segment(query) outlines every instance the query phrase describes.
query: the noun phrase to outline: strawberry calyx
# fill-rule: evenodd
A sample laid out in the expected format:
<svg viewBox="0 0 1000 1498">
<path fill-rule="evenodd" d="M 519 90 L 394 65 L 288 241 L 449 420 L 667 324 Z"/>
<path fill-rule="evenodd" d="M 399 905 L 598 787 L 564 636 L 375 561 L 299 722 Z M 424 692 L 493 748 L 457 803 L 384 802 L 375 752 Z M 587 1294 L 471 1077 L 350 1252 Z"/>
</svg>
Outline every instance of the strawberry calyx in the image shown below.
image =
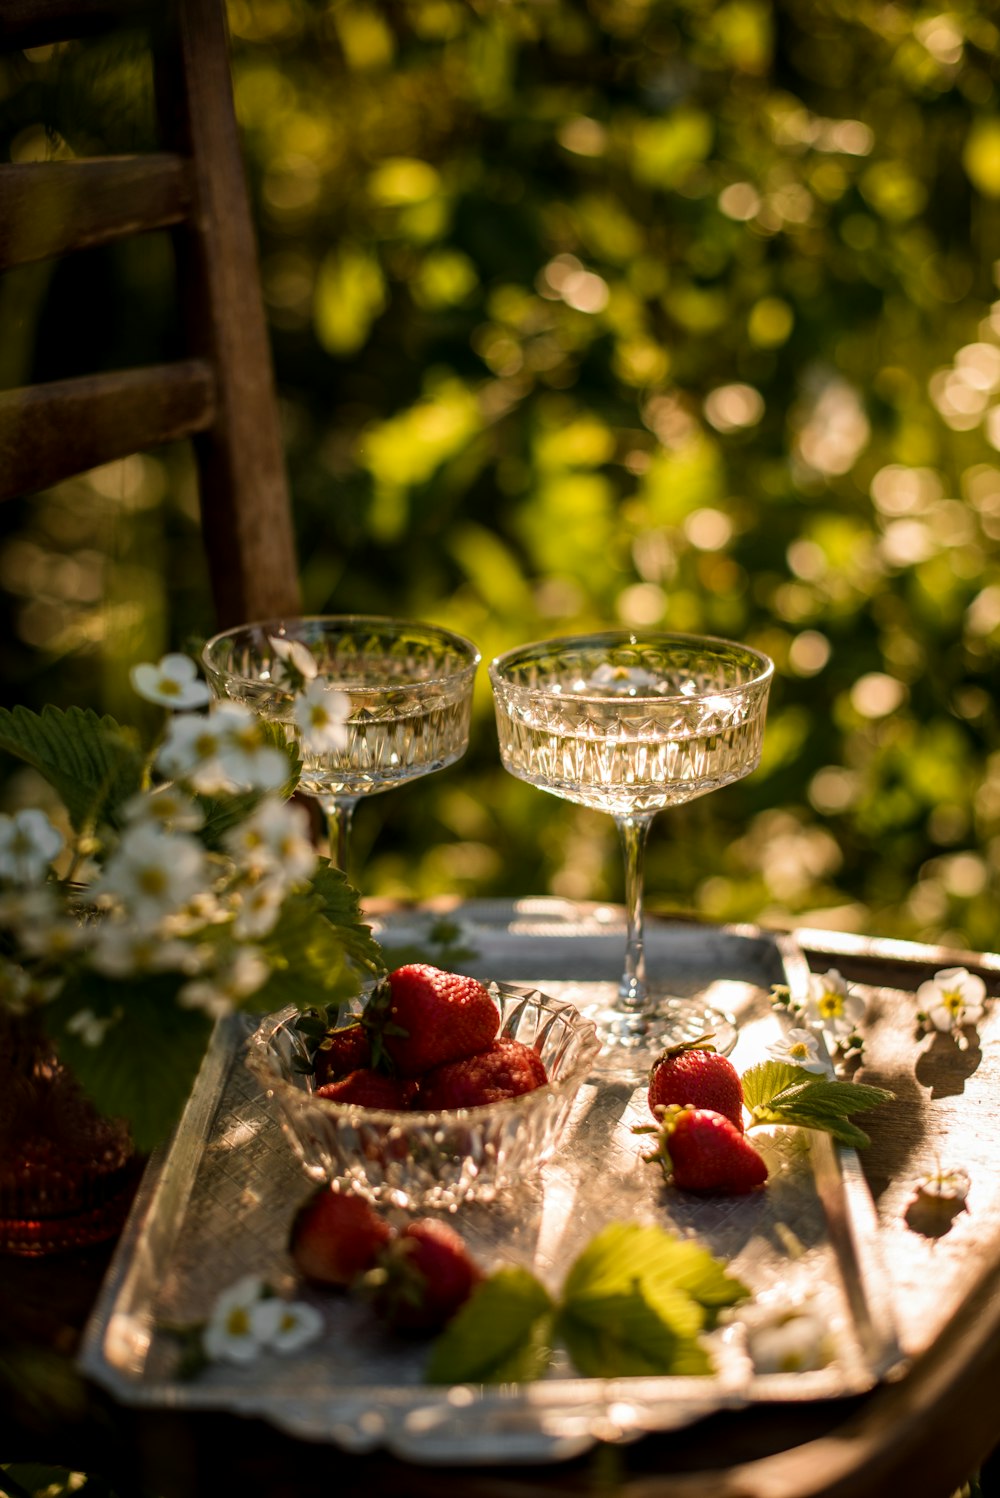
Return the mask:
<svg viewBox="0 0 1000 1498">
<path fill-rule="evenodd" d="M 376 981 L 358 1021 L 368 1035 L 371 1052 L 371 1068 L 389 1075 L 395 1075 L 397 1067 L 385 1043 L 387 1037 L 408 1038 L 409 1031 L 397 1024 L 391 1017 L 393 1002 L 391 982 L 389 974 Z"/>
<path fill-rule="evenodd" d="M 714 1036 L 714 1032 L 709 1032 L 693 1040 L 679 1042 L 663 1050 L 654 1060 L 651 1067 L 651 1072 L 664 1062 L 677 1058 L 690 1052 L 700 1050 L 713 1054 L 718 1054 L 717 1048 L 712 1043 Z"/>
</svg>

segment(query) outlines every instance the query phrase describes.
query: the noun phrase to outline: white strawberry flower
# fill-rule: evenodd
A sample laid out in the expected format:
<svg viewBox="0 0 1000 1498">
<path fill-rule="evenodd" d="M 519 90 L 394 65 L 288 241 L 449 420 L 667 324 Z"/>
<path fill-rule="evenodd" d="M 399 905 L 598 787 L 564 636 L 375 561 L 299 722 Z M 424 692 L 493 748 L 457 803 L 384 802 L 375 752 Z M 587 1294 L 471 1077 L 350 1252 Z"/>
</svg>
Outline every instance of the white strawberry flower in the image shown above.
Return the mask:
<svg viewBox="0 0 1000 1498">
<path fill-rule="evenodd" d="M 318 674 L 317 662 L 308 647 L 301 641 L 273 636 L 269 636 L 269 642 L 278 659 L 271 672 L 271 678 L 277 685 L 286 679 L 297 685 L 300 678 L 304 683 L 313 680 Z"/>
<path fill-rule="evenodd" d="M 293 717 L 300 734 L 302 745 L 310 753 L 318 754 L 343 749 L 349 740 L 347 722 L 351 709 L 350 698 L 333 683 L 316 678 L 296 697 L 293 708 Z"/>
<path fill-rule="evenodd" d="M 865 1008 L 863 1000 L 850 992 L 847 982 L 836 969 L 830 969 L 824 974 L 810 974 L 808 994 L 802 1015 L 807 1024 L 814 1025 L 838 1043 L 855 1033 L 864 1016 Z"/>
<path fill-rule="evenodd" d="M 258 1354 L 263 1344 L 258 1307 L 264 1303 L 261 1298 L 265 1287 L 260 1276 L 248 1275 L 239 1279 L 219 1295 L 202 1334 L 202 1344 L 206 1356 L 213 1360 L 243 1363 L 252 1361 Z"/>
<path fill-rule="evenodd" d="M 203 847 L 195 838 L 183 833 L 164 833 L 154 826 L 141 824 L 127 829 L 105 866 L 101 877 L 92 888 L 91 897 L 102 903 L 110 900 L 119 902 L 133 921 L 146 928 L 154 927 L 193 898 L 209 878 L 207 857 Z"/>
<path fill-rule="evenodd" d="M 920 1005 L 919 1020 L 940 1032 L 954 1033 L 966 1026 L 973 1026 L 981 1019 L 986 991 L 984 980 L 964 968 L 950 968 L 937 973 L 918 987 L 916 997 Z"/>
<path fill-rule="evenodd" d="M 297 1352 L 317 1339 L 323 1332 L 324 1320 L 320 1312 L 314 1307 L 304 1302 L 288 1301 L 275 1297 L 260 1301 L 256 1319 L 256 1329 L 264 1344 L 268 1349 L 284 1355 Z"/>
<path fill-rule="evenodd" d="M 11 815 L 0 813 L 0 877 L 21 885 L 41 883 L 45 879 L 51 862 L 63 847 L 63 837 L 40 809 L 24 808 Z"/>
<path fill-rule="evenodd" d="M 617 695 L 638 695 L 644 689 L 660 689 L 661 681 L 658 676 L 639 667 L 615 666 L 608 662 L 599 666 L 588 679 L 579 683 L 579 690 L 585 690 L 589 687 L 598 687 L 605 690 L 610 690 Z"/>
<path fill-rule="evenodd" d="M 157 768 L 170 779 L 182 779 L 202 794 L 214 794 L 232 789 L 230 780 L 221 763 L 220 757 L 224 736 L 224 725 L 218 721 L 219 713 L 205 714 L 177 714 L 170 722 L 156 758 Z"/>
<path fill-rule="evenodd" d="M 241 941 L 266 935 L 273 929 L 278 919 L 288 889 L 283 879 L 274 877 L 260 879 L 234 893 L 235 918 L 233 924 L 233 934 Z"/>
<path fill-rule="evenodd" d="M 131 667 L 130 678 L 134 690 L 146 700 L 175 710 L 182 710 L 204 706 L 211 698 L 209 686 L 198 678 L 198 667 L 190 657 L 179 653 L 167 653 L 156 666 L 146 662 Z"/>
<path fill-rule="evenodd" d="M 304 807 L 268 797 L 242 822 L 228 833 L 225 840 L 226 847 L 241 867 L 252 873 L 278 875 L 290 885 L 306 881 L 313 874 L 317 861 L 317 854 L 309 836 L 309 817 Z"/>
<path fill-rule="evenodd" d="M 198 951 L 189 943 L 163 935 L 162 926 L 152 929 L 145 929 L 130 922 L 105 922 L 99 929 L 90 957 L 91 966 L 107 977 L 124 978 L 145 972 L 179 971 L 190 974 L 197 972 L 201 964 Z"/>
<path fill-rule="evenodd" d="M 812 1073 L 821 1073 L 827 1070 L 827 1064 L 820 1051 L 819 1039 L 812 1033 L 806 1029 L 793 1028 L 788 1031 L 786 1035 L 769 1045 L 768 1054 L 771 1059 L 786 1062 Z"/>
<path fill-rule="evenodd" d="M 220 706 L 213 715 L 216 727 L 223 731 L 218 757 L 233 789 L 277 790 L 289 779 L 290 767 L 286 754 L 268 742 L 262 723 L 251 710 L 239 704 L 231 703 Z"/>
<path fill-rule="evenodd" d="M 774 1313 L 760 1324 L 748 1328 L 748 1348 L 756 1373 L 763 1374 L 794 1373 L 814 1371 L 823 1367 L 830 1361 L 832 1354 L 825 1317 L 805 1306 Z"/>
<path fill-rule="evenodd" d="M 177 995 L 178 1002 L 182 1007 L 202 1010 L 213 1018 L 221 1018 L 229 1014 L 245 998 L 257 991 L 268 979 L 271 967 L 258 951 L 250 946 L 237 949 L 232 959 L 209 978 L 197 979 L 182 986 Z"/>
<path fill-rule="evenodd" d="M 127 800 L 122 808 L 125 819 L 131 823 L 150 823 L 170 831 L 197 831 L 204 825 L 204 818 L 201 808 L 193 797 L 174 785 L 166 785 L 151 791 L 140 792 Z"/>
<path fill-rule="evenodd" d="M 78 1036 L 82 1043 L 88 1047 L 95 1048 L 101 1044 L 107 1031 L 114 1022 L 116 1016 L 99 1016 L 90 1008 L 84 1008 L 77 1012 L 66 1021 L 66 1030 Z"/>
</svg>

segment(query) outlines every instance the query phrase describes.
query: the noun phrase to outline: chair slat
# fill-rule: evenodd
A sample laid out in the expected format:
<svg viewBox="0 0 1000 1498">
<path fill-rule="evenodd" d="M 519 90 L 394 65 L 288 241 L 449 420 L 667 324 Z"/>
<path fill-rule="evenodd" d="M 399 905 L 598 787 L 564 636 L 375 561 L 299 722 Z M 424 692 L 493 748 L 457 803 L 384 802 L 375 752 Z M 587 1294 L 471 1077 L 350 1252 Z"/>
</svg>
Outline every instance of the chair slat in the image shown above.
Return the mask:
<svg viewBox="0 0 1000 1498">
<path fill-rule="evenodd" d="M 126 22 L 142 19 L 150 12 L 150 0 L 3 0 L 0 4 L 0 50 L 41 46 L 56 42 L 73 40 L 102 31 Z"/>
<path fill-rule="evenodd" d="M 190 214 L 192 197 L 188 164 L 178 155 L 162 153 L 143 156 L 0 165 L 0 272 L 16 266 L 111 242 L 131 235 L 179 224 Z"/>
<path fill-rule="evenodd" d="M 73 475 L 127 455 L 208 430 L 216 416 L 216 382 L 211 366 L 203 360 L 190 360 L 164 366 L 154 366 L 32 386 L 0 393 L 0 500 L 40 490 Z"/>
</svg>

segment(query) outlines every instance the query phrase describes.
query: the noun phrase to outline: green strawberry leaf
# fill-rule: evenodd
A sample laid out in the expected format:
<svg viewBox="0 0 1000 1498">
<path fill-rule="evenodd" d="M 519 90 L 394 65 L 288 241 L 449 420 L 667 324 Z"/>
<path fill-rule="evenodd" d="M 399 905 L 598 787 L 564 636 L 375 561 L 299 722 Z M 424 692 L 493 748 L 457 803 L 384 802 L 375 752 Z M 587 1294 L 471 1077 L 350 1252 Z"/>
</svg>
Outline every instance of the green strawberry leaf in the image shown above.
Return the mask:
<svg viewBox="0 0 1000 1498">
<path fill-rule="evenodd" d="M 213 1021 L 205 1014 L 180 1009 L 175 1000 L 176 976 L 167 974 L 148 975 L 119 982 L 91 973 L 81 973 L 46 1009 L 46 1024 L 61 1056 L 97 1108 L 107 1116 L 128 1118 L 137 1150 L 146 1153 L 166 1137 L 183 1108 L 206 1048 Z M 98 1044 L 89 1045 L 65 1026 L 82 1009 L 90 1008 L 98 1018 L 110 1016 L 112 1020 Z"/>
<path fill-rule="evenodd" d="M 752 1115 L 748 1129 L 760 1124 L 781 1124 L 826 1132 L 845 1145 L 862 1148 L 870 1144 L 869 1135 L 848 1120 L 853 1113 L 869 1110 L 891 1100 L 894 1094 L 882 1088 L 826 1077 L 783 1062 L 765 1062 L 749 1069 L 743 1076 L 744 1100 Z"/>
<path fill-rule="evenodd" d="M 754 1065 L 741 1074 L 745 1106 L 751 1111 L 760 1106 L 766 1106 L 780 1093 L 793 1085 L 817 1085 L 821 1079 L 821 1074 L 808 1072 L 803 1068 L 788 1062 L 769 1060 Z"/>
<path fill-rule="evenodd" d="M 316 908 L 337 929 L 350 958 L 370 973 L 384 973 L 386 969 L 381 946 L 373 936 L 370 928 L 362 919 L 358 892 L 342 872 L 325 858 L 320 860 L 311 880 L 311 893 L 319 902 Z"/>
<path fill-rule="evenodd" d="M 592 1239 L 573 1264 L 565 1281 L 563 1295 L 567 1308 L 579 1301 L 593 1301 L 629 1291 L 638 1283 L 655 1309 L 683 1336 L 700 1327 L 708 1314 L 746 1297 L 750 1291 L 703 1248 L 689 1240 L 680 1240 L 656 1225 L 612 1221 Z"/>
<path fill-rule="evenodd" d="M 840 1143 L 853 1148 L 864 1148 L 871 1144 L 870 1136 L 846 1119 L 833 1117 L 818 1117 L 805 1112 L 761 1107 L 755 1114 L 754 1122 L 748 1128 L 758 1124 L 772 1124 L 790 1126 L 827 1133 Z"/>
<path fill-rule="evenodd" d="M 121 805 L 142 787 L 146 761 L 133 735 L 109 717 L 98 717 L 94 712 L 74 707 L 64 710 L 48 705 L 38 714 L 20 705 L 11 710 L 0 708 L 0 749 L 31 765 L 53 786 L 63 801 L 75 831 L 80 832 L 104 822 L 119 825 Z"/>
<path fill-rule="evenodd" d="M 553 1303 L 543 1285 L 525 1269 L 502 1269 L 481 1283 L 449 1323 L 431 1351 L 425 1375 L 427 1383 L 470 1383 L 527 1382 L 543 1376 L 551 1356 Z"/>
<path fill-rule="evenodd" d="M 585 1376 L 606 1378 L 684 1374 L 707 1375 L 713 1371 L 710 1357 L 693 1336 L 680 1335 L 660 1316 L 637 1282 L 628 1289 L 601 1297 L 584 1297 L 564 1304 L 558 1316 L 557 1331 L 578 1371 Z"/>
</svg>

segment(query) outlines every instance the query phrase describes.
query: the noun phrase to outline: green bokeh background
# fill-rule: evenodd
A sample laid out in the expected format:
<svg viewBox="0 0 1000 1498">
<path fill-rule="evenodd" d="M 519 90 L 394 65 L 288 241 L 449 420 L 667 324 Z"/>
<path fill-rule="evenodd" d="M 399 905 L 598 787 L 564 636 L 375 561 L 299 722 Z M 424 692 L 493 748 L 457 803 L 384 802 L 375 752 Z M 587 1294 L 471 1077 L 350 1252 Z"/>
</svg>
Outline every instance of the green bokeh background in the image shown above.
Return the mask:
<svg viewBox="0 0 1000 1498">
<path fill-rule="evenodd" d="M 310 611 L 399 613 L 443 622 L 476 639 L 485 659 L 516 642 L 618 623 L 725 634 L 766 649 L 777 663 L 763 765 L 748 781 L 658 818 L 646 871 L 651 906 L 721 920 L 827 926 L 992 950 L 997 944 L 1000 801 L 996 674 L 1000 605 L 1000 145 L 998 28 L 982 7 L 959 0 L 945 11 L 839 0 L 231 0 L 233 63 L 285 431 L 306 604 Z M 83 704 L 134 719 L 127 667 L 212 630 L 189 453 L 172 449 L 127 461 L 6 509 L 0 519 L 4 699 Z M 500 770 L 485 670 L 480 673 L 471 750 L 460 765 L 362 806 L 356 821 L 358 882 L 367 894 L 413 897 L 534 893 L 619 900 L 622 870 L 612 821 L 523 787 Z M 148 240 L 10 274 L 0 282 L 0 381 L 6 385 L 169 356 L 175 323 L 169 243 Z M 129 150 L 152 144 L 144 38 L 127 33 L 0 62 L 0 137 L 10 159 Z M 6 781 L 6 808 L 42 795 L 23 771 Z"/>
</svg>

